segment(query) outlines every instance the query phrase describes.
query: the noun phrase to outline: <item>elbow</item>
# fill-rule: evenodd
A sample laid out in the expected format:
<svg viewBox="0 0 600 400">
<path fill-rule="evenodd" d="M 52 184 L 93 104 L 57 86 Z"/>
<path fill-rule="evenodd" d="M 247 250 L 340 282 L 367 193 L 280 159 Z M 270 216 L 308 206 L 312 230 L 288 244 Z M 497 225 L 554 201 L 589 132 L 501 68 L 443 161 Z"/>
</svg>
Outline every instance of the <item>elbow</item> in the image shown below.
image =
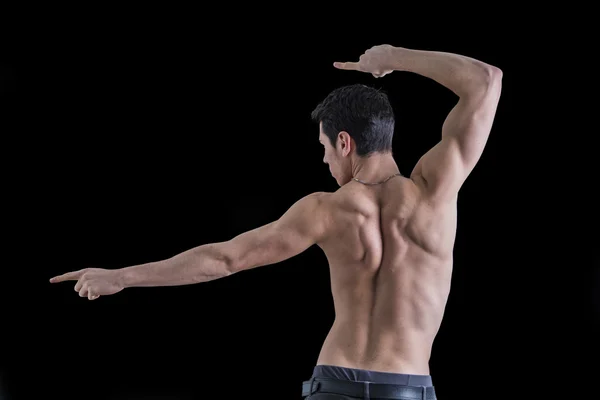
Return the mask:
<svg viewBox="0 0 600 400">
<path fill-rule="evenodd" d="M 502 82 L 503 72 L 500 68 L 492 66 L 491 67 L 491 73 L 494 78 Z"/>
<path fill-rule="evenodd" d="M 501 91 L 502 87 L 502 78 L 503 74 L 501 69 L 489 65 L 485 65 L 479 79 L 474 80 L 470 89 L 465 93 L 465 97 L 468 97 L 474 100 L 492 97 L 497 97 Z"/>
<path fill-rule="evenodd" d="M 489 81 L 486 92 L 489 95 L 497 102 L 498 101 L 502 91 L 502 82 L 503 74 L 502 70 L 496 67 L 492 67 L 489 76 L 490 76 Z"/>
<path fill-rule="evenodd" d="M 242 269 L 242 262 L 233 257 L 225 254 L 222 254 L 220 260 L 221 263 L 226 276 L 231 275 L 238 272 Z"/>
<path fill-rule="evenodd" d="M 499 68 L 491 65 L 486 68 L 485 81 L 487 88 L 500 88 L 502 83 L 503 71 Z"/>
<path fill-rule="evenodd" d="M 221 243 L 216 243 L 207 245 L 214 267 L 215 273 L 221 276 L 227 276 L 232 274 L 238 272 L 240 263 L 237 258 L 232 252 L 228 242 L 223 242 Z"/>
<path fill-rule="evenodd" d="M 478 67 L 472 74 L 466 85 L 461 92 L 456 92 L 460 98 L 479 99 L 483 98 L 495 92 L 501 92 L 503 73 L 501 69 L 497 67 L 479 62 Z"/>
</svg>

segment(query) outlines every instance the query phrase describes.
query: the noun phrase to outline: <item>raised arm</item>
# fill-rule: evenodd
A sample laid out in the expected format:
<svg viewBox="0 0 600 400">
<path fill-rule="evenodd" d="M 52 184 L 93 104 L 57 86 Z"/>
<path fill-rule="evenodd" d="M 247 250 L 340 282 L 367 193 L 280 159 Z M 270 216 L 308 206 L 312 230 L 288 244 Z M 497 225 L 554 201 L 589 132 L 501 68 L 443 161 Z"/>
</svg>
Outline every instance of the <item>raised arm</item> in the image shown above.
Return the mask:
<svg viewBox="0 0 600 400">
<path fill-rule="evenodd" d="M 214 280 L 245 270 L 282 261 L 298 254 L 323 239 L 327 232 L 328 220 L 328 211 L 324 197 L 327 193 L 313 193 L 299 200 L 279 219 L 256 229 L 241 234 L 228 241 L 201 245 L 164 260 L 114 270 L 98 269 L 86 269 L 65 274 L 51 279 L 52 283 L 67 281 L 77 281 L 75 289 L 81 297 L 87 297 L 92 300 L 100 296 L 114 294 L 128 287 L 170 286 L 192 284 Z"/>
<path fill-rule="evenodd" d="M 501 92 L 502 73 L 500 69 L 471 58 L 449 53 L 398 49 L 395 57 L 397 69 L 416 73 L 431 78 L 454 92 L 459 98 L 458 102 L 448 115 L 443 125 L 441 141 L 425 154 L 416 165 L 411 175 L 412 180 L 422 179 L 426 189 L 433 199 L 442 201 L 455 198 L 460 188 L 477 163 L 481 156 L 490 134 Z"/>
<path fill-rule="evenodd" d="M 377 77 L 383 76 L 393 71 L 406 71 L 416 73 L 432 79 L 453 91 L 460 99 L 443 123 L 441 140 L 419 160 L 410 177 L 422 185 L 433 201 L 446 201 L 455 198 L 460 188 L 480 158 L 491 130 L 500 96 L 501 90 L 502 73 L 500 69 L 477 60 L 456 54 L 440 52 L 415 50 L 385 45 L 368 49 L 357 63 L 335 63 L 336 67 L 342 69 L 352 69 L 371 73 Z"/>
</svg>

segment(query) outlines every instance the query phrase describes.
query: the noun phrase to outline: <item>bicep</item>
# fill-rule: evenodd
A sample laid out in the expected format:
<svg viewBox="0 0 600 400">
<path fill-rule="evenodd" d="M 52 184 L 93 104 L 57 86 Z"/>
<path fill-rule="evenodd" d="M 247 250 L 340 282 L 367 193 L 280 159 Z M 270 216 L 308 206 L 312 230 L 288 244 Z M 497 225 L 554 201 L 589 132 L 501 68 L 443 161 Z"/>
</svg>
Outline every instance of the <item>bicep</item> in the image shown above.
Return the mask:
<svg viewBox="0 0 600 400">
<path fill-rule="evenodd" d="M 501 77 L 495 78 L 487 89 L 476 95 L 461 98 L 445 120 L 442 130 L 442 139 L 419 160 L 412 175 L 418 175 L 423 179 L 428 190 L 432 196 L 442 198 L 455 197 L 460 188 L 479 160 L 486 144 L 491 130 L 500 96 L 501 86 Z"/>
</svg>

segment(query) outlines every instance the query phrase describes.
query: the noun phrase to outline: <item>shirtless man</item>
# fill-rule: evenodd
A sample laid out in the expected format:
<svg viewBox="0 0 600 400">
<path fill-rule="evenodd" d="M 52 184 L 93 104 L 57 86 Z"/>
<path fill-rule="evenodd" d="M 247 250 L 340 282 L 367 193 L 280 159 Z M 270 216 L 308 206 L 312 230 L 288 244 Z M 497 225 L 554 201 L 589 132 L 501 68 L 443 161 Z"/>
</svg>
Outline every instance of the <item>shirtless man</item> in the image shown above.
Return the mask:
<svg viewBox="0 0 600 400">
<path fill-rule="evenodd" d="M 116 293 L 128 287 L 185 285 L 199 283 L 225 277 L 238 272 L 283 261 L 316 244 L 324 251 L 330 265 L 331 283 L 336 318 L 322 348 L 312 376 L 303 386 L 303 396 L 312 399 L 436 399 L 428 366 L 433 342 L 441 323 L 450 289 L 456 224 L 457 195 L 461 186 L 481 156 L 492 126 L 501 91 L 502 72 L 498 68 L 461 55 L 381 45 L 367 50 L 357 62 L 333 63 L 337 69 L 361 71 L 381 77 L 393 71 L 409 71 L 433 79 L 454 92 L 460 98 L 444 122 L 440 141 L 420 159 L 408 178 L 401 175 L 391 152 L 395 117 L 386 95 L 365 85 L 351 85 L 334 90 L 312 113 L 319 126 L 319 140 L 324 147 L 324 160 L 340 187 L 335 193 L 316 192 L 300 199 L 277 221 L 239 235 L 228 241 L 202 245 L 165 260 L 113 270 L 86 269 L 51 278 L 51 282 L 76 281 L 75 291 L 91 300 Z"/>
</svg>

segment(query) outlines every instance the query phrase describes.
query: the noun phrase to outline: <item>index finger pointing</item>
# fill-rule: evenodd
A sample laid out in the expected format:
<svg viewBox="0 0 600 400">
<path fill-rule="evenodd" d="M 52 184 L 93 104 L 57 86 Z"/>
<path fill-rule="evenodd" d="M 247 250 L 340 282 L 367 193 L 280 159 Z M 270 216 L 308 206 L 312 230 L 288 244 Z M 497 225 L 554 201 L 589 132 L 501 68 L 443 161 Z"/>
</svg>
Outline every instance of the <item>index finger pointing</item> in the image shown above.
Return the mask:
<svg viewBox="0 0 600 400">
<path fill-rule="evenodd" d="M 334 67 L 339 69 L 348 70 L 360 70 L 358 62 L 334 62 Z"/>
<path fill-rule="evenodd" d="M 83 270 L 79 270 L 81 271 L 75 271 L 67 273 L 51 278 L 50 281 L 51 283 L 55 283 L 72 280 L 78 280 Z"/>
</svg>

